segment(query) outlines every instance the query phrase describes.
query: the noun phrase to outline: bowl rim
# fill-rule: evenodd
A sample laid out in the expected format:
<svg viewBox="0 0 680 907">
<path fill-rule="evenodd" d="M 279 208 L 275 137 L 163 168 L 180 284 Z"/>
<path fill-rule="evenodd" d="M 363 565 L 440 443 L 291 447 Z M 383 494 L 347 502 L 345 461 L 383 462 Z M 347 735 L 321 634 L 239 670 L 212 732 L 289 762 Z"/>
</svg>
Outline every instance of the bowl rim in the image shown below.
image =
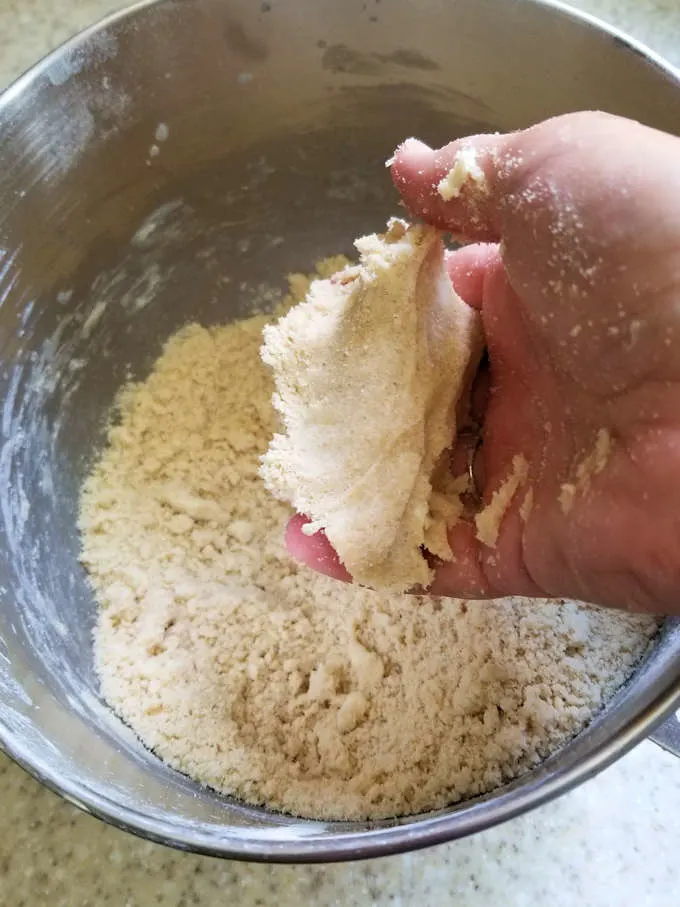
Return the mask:
<svg viewBox="0 0 680 907">
<path fill-rule="evenodd" d="M 680 704 L 680 679 L 679 675 L 649 704 L 620 731 L 594 748 L 587 758 L 563 772 L 546 777 L 539 785 L 516 788 L 511 799 L 500 801 L 493 810 L 447 813 L 428 818 L 414 817 L 414 822 L 366 831 L 342 831 L 332 839 L 321 841 L 312 835 L 291 840 L 248 840 L 231 833 L 222 838 L 193 827 L 187 831 L 171 819 L 160 819 L 120 804 L 80 779 L 70 779 L 31 754 L 28 746 L 0 720 L 0 749 L 37 781 L 83 811 L 115 827 L 145 839 L 180 850 L 215 857 L 257 862 L 288 863 L 325 863 L 372 858 L 417 850 L 459 839 L 503 823 L 556 798 L 597 774 L 637 745 Z M 0 114 L 59 59 L 110 26 L 135 17 L 146 8 L 164 5 L 176 0 L 139 0 L 133 4 L 106 16 L 80 31 L 50 52 L 12 82 L 0 94 Z M 513 0 L 518 3 L 541 7 L 598 32 L 646 59 L 680 87 L 680 70 L 642 42 L 588 12 L 576 9 L 559 0 Z"/>
<path fill-rule="evenodd" d="M 125 807 L 79 779 L 73 780 L 46 766 L 42 760 L 33 758 L 18 739 L 10 740 L 5 728 L 0 728 L 0 749 L 37 781 L 82 811 L 119 829 L 155 843 L 202 855 L 243 861 L 293 864 L 330 863 L 367 859 L 414 851 L 460 839 L 502 824 L 551 801 L 593 777 L 622 757 L 644 739 L 675 710 L 680 702 L 680 675 L 617 734 L 602 742 L 582 761 L 561 773 L 549 775 L 537 785 L 516 788 L 511 798 L 502 798 L 489 809 L 488 802 L 471 803 L 471 809 L 424 818 L 414 817 L 414 821 L 379 829 L 364 831 L 342 831 L 331 839 L 320 840 L 313 835 L 296 837 L 291 833 L 291 840 L 247 839 L 231 831 L 223 836 L 198 830 L 194 822 L 188 831 L 171 818 L 160 819 L 130 807 Z M 301 823 L 317 824 L 310 820 L 300 819 Z M 323 827 L 333 826 L 332 822 L 323 821 Z"/>
</svg>

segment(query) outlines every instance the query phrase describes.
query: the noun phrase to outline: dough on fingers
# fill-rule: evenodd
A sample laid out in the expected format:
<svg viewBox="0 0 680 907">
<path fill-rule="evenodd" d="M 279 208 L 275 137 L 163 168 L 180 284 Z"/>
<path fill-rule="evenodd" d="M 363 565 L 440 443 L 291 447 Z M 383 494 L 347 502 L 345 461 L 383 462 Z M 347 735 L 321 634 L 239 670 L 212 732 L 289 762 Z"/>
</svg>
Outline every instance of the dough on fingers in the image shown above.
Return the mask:
<svg viewBox="0 0 680 907">
<path fill-rule="evenodd" d="M 446 272 L 441 234 L 433 228 L 392 219 L 385 235 L 370 235 L 355 241 L 361 261 L 312 284 L 305 300 L 264 331 L 263 360 L 272 368 L 276 387 L 273 403 L 281 418 L 282 431 L 274 436 L 260 471 L 270 492 L 311 518 L 310 532 L 322 529 L 356 582 L 382 589 L 400 591 L 429 584 L 432 574 L 424 549 L 445 560 L 451 557 L 446 530 L 460 515 L 459 487 L 448 470 L 448 450 L 455 439 L 457 408 L 465 400 L 483 348 L 481 318 L 456 295 Z"/>
</svg>

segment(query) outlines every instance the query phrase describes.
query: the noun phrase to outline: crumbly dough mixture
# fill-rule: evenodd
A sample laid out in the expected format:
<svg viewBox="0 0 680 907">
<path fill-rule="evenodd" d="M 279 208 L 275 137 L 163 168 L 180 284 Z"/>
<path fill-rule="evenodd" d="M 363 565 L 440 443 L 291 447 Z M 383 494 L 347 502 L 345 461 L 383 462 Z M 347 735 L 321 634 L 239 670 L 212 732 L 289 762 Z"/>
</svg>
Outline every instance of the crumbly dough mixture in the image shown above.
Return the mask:
<svg viewBox="0 0 680 907">
<path fill-rule="evenodd" d="M 430 226 L 410 226 L 394 218 L 383 236 L 374 234 L 355 241 L 361 261 L 314 285 L 306 300 L 264 331 L 263 360 L 272 367 L 276 386 L 274 405 L 282 419 L 282 430 L 274 436 L 261 468 L 265 483 L 275 495 L 312 519 L 311 531 L 323 529 L 343 563 L 357 582 L 395 592 L 429 584 L 433 572 L 423 554 L 423 547 L 443 559 L 452 558 L 446 531 L 463 509 L 455 488 L 443 486 L 449 478 L 447 456 L 456 432 L 456 407 L 468 390 L 482 352 L 481 318 L 455 294 L 446 270 L 441 233 Z"/>
<path fill-rule="evenodd" d="M 488 188 L 485 176 L 477 161 L 476 151 L 472 148 L 464 147 L 457 152 L 454 165 L 440 181 L 437 187 L 439 195 L 446 201 L 459 197 L 461 190 L 466 183 L 472 183 L 478 192 L 487 192 Z"/>
<path fill-rule="evenodd" d="M 81 516 L 83 555 L 100 606 L 94 652 L 104 697 L 159 757 L 202 783 L 252 802 L 311 818 L 371 818 L 426 810 L 486 791 L 522 774 L 579 731 L 632 671 L 657 627 L 651 618 L 573 604 L 512 600 L 479 603 L 383 594 L 334 582 L 294 563 L 284 549 L 281 535 L 290 510 L 267 493 L 259 474 L 259 461 L 276 426 L 270 373 L 258 357 L 264 316 L 223 327 L 188 326 L 171 339 L 147 381 L 125 387 L 108 443 L 83 490 Z M 300 276 L 291 281 L 297 295 L 304 295 L 309 282 Z"/>
<path fill-rule="evenodd" d="M 512 469 L 509 475 L 493 493 L 491 500 L 475 517 L 476 533 L 477 538 L 488 547 L 495 547 L 497 542 L 501 524 L 510 505 L 521 486 L 526 482 L 528 475 L 528 464 L 526 458 L 521 454 L 513 456 Z M 532 497 L 525 497 L 522 503 L 522 508 L 527 518 L 532 505 Z"/>
</svg>

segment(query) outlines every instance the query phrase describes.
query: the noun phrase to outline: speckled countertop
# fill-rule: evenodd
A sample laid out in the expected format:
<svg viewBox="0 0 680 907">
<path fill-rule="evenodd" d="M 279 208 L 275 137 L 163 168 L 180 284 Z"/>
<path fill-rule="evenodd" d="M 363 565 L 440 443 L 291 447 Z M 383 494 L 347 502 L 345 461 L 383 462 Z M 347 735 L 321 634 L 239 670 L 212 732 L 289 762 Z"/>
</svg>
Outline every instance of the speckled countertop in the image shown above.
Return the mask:
<svg viewBox="0 0 680 907">
<path fill-rule="evenodd" d="M 680 763 L 647 741 L 609 770 L 560 800 L 504 826 L 457 843 L 415 854 L 352 865 L 309 867 L 273 867 L 233 863 L 178 853 L 134 838 L 90 818 L 48 792 L 5 758 L 0 756 L 0 903 L 4 907 L 44 904 L 54 907 L 129 907 L 237 904 L 249 907 L 256 905 L 397 905 L 482 907 L 676 907 L 680 902 Z M 0 0 L 0 88 L 51 48 L 82 27 L 123 4 L 112 0 Z M 616 24 L 680 65 L 680 0 L 581 0 L 574 4 Z"/>
</svg>

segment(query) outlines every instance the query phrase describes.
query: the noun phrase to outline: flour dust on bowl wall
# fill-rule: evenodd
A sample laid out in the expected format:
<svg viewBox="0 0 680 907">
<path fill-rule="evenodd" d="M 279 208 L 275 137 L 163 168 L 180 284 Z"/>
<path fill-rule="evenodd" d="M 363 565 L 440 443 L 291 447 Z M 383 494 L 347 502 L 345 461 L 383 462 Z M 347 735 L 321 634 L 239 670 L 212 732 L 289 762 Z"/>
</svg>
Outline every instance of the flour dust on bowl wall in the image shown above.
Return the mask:
<svg viewBox="0 0 680 907">
<path fill-rule="evenodd" d="M 0 672 L 2 744 L 29 770 L 96 814 L 170 844 L 219 854 L 264 859 L 333 859 L 405 849 L 484 828 L 561 791 L 639 739 L 673 702 L 680 658 L 673 624 L 657 630 L 652 620 L 566 603 L 468 603 L 379 593 L 331 582 L 296 565 L 285 552 L 281 536 L 289 510 L 265 491 L 257 469 L 275 426 L 271 377 L 259 358 L 262 328 L 286 294 L 285 274 L 309 270 L 324 256 L 351 255 L 353 238 L 377 230 L 399 210 L 383 162 L 408 133 L 438 145 L 460 134 L 517 127 L 567 109 L 600 106 L 671 130 L 680 113 L 680 100 L 673 76 L 579 20 L 530 3 L 390 4 L 284 4 L 168 0 L 116 17 L 62 49 L 13 87 L 0 105 L 0 318 L 2 417 Z M 553 74 L 537 95 L 537 71 Z M 299 277 L 290 285 L 297 299 L 307 284 Z M 324 276 L 343 262 L 321 265 Z M 573 72 L 575 47 L 583 68 Z"/>
</svg>

